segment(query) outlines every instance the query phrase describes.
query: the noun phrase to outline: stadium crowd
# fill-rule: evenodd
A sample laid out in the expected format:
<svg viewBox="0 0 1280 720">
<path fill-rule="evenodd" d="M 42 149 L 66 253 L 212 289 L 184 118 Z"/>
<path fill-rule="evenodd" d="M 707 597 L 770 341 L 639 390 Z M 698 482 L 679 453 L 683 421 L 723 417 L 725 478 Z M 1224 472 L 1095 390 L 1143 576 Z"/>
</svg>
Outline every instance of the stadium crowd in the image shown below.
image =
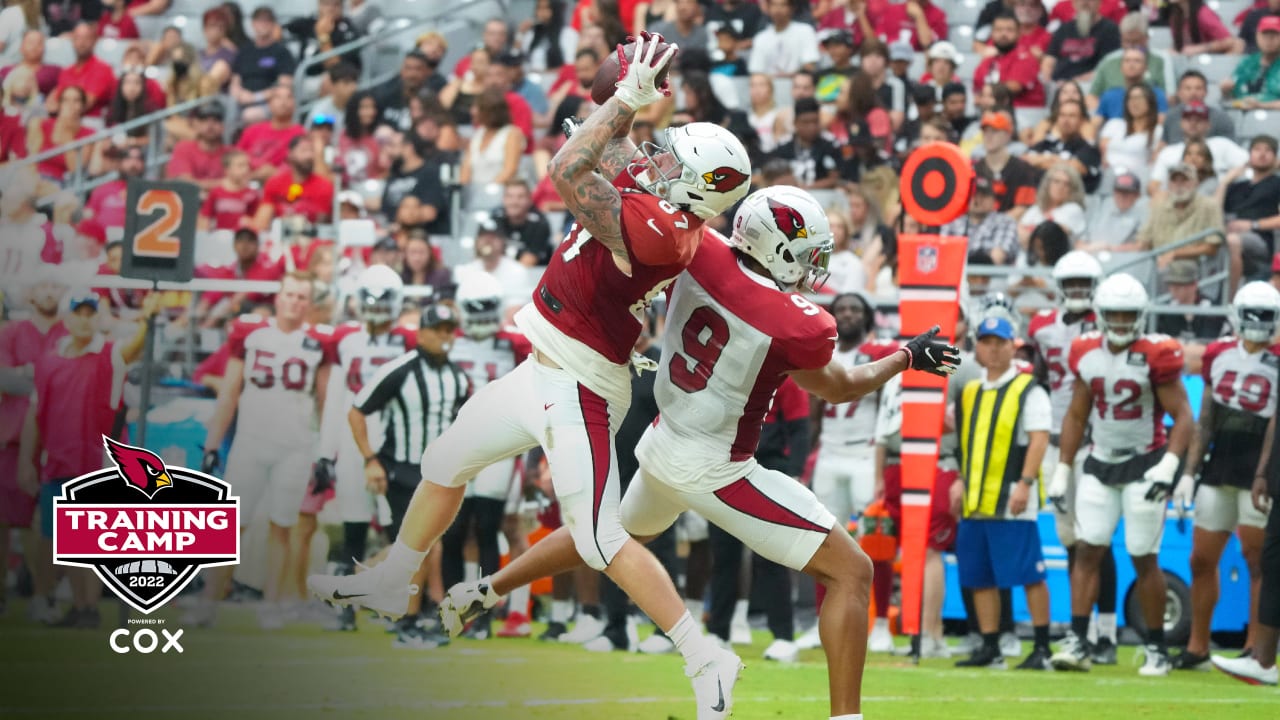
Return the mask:
<svg viewBox="0 0 1280 720">
<path fill-rule="evenodd" d="M 1057 448 L 1070 391 L 1070 340 L 1093 322 L 1090 305 L 1070 305 L 1069 280 L 1102 281 L 1104 267 L 1132 273 L 1157 305 L 1148 329 L 1178 341 L 1181 374 L 1203 374 L 1210 389 L 1223 335 L 1242 330 L 1230 302 L 1254 280 L 1279 285 L 1280 0 L 1241 3 L 995 0 L 981 6 L 945 0 L 546 0 L 512 4 L 524 13 L 484 21 L 475 48 L 430 29 L 415 37 L 390 78 L 370 86 L 361 49 L 312 60 L 359 38 L 386 32 L 397 15 L 393 2 L 332 0 L 256 7 L 178 0 L 6 1 L 0 13 L 0 165 L 0 286 L 5 290 L 0 426 L 5 462 L 32 465 L 40 458 L 22 431 L 41 351 L 64 353 L 61 335 L 83 336 L 86 316 L 122 350 L 87 339 L 63 359 L 102 352 L 118 366 L 135 355 L 138 321 L 159 312 L 168 338 L 202 361 L 191 381 L 227 397 L 228 365 L 242 373 L 252 313 L 292 328 L 354 322 L 371 343 L 402 330 L 397 347 L 451 363 L 449 341 L 422 339 L 438 329 L 489 340 L 524 302 L 572 221 L 547 174 L 548 164 L 578 120 L 593 111 L 592 83 L 602 60 L 630 35 L 652 31 L 679 45 L 672 96 L 641 111 L 631 133 L 638 146 L 673 126 L 704 120 L 730 128 L 749 150 L 754 186 L 794 185 L 808 190 L 825 205 L 835 238 L 826 299 L 838 322 L 838 354 L 860 363 L 896 348 L 897 236 L 926 230 L 969 238 L 966 301 L 955 336 L 969 344 L 967 380 L 980 377 L 972 350 L 982 336 L 1016 341 L 1020 359 L 1054 397 L 1049 440 Z M 840 517 L 857 518 L 864 537 L 900 527 L 899 392 L 892 387 L 849 407 L 827 407 L 784 385 L 757 457 L 804 482 Z M 83 290 L 120 271 L 128 178 L 182 179 L 200 186 L 198 278 L 283 281 L 281 293 Z M 1021 654 L 1007 589 L 1036 582 L 1001 582 L 999 629 L 990 627 L 981 583 L 963 648 L 949 646 L 942 634 L 942 552 L 955 552 L 964 473 L 953 416 L 939 462 L 926 577 L 923 633 L 913 647 L 895 646 L 889 623 L 894 588 L 891 557 L 878 557 L 870 650 L 936 657 L 963 653 L 982 668 Z M 470 515 L 431 576 L 421 614 L 393 628 L 400 647 L 434 648 L 448 643 L 428 608 L 463 571 L 491 570 L 498 534 L 513 553 L 525 546 L 518 509 L 536 505 L 541 523 L 556 525 L 544 463 L 533 453 L 483 494 Z M 363 563 L 369 527 L 390 524 L 380 505 L 338 520 L 323 513 L 333 477 L 310 469 L 316 454 L 284 467 L 302 514 L 274 509 L 260 544 L 291 558 L 293 576 L 267 580 L 264 628 L 303 618 L 354 630 L 355 615 L 303 606 L 306 548 L 319 522 L 343 523 L 342 546 Z M 680 571 L 671 536 L 663 553 L 695 613 L 726 643 L 746 639 L 749 585 L 738 580 L 742 546 L 693 515 L 679 523 Z M 34 590 L 32 619 L 73 627 L 97 627 L 96 591 L 81 577 L 70 610 L 56 611 L 48 549 L 36 512 L 39 487 L 100 466 L 13 473 L 0 522 L 0 555 L 8 555 L 10 530 L 20 529 Z M 639 643 L 623 597 L 584 573 L 557 581 L 543 637 L 603 650 L 673 651 L 660 632 Z M 913 148 L 931 141 L 953 142 L 972 158 L 977 181 L 967 214 L 942 228 L 924 228 L 901 210 L 897 173 Z M 1218 555 L 1236 524 L 1251 572 L 1260 567 L 1264 517 L 1251 517 L 1247 485 L 1237 513 L 1216 513 L 1193 557 L 1195 620 L 1188 648 L 1162 669 L 1206 667 Z M 1103 558 L 1097 607 L 1072 612 L 1073 667 L 1115 662 L 1115 567 Z M 752 570 L 769 581 L 769 659 L 788 661 L 819 642 L 815 626 L 796 633 L 790 576 L 758 558 Z M 322 338 L 305 380 L 321 397 L 335 362 L 367 415 L 387 405 L 357 393 L 373 377 L 344 361 L 340 333 Z M 469 636 L 527 636 L 532 606 L 526 594 L 513 597 L 500 630 L 476 622 Z M 191 617 L 208 624 L 225 589 L 211 581 Z M 639 350 L 655 356 L 662 323 L 659 301 Z M 1270 390 L 1251 411 L 1257 438 L 1276 407 Z M 304 434 L 329 424 L 305 403 L 297 407 Z M 1036 650 L 1021 667 L 1048 668 L 1037 617 Z M 194 107 L 147 125 L 136 120 L 195 100 Z M 1043 508 L 1056 467 L 1056 449 L 1039 481 Z M 221 470 L 221 443 L 208 442 L 205 467 Z M 1199 469 L 1208 439 L 1186 451 L 1186 465 Z M 707 224 L 728 234 L 732 210 Z M 1274 646 L 1261 670 L 1275 683 Z M 229 414 L 209 426 L 228 437 Z M 423 419 L 422 442 L 441 431 Z M 1070 325 L 1063 338 L 1037 334 Z"/>
</svg>

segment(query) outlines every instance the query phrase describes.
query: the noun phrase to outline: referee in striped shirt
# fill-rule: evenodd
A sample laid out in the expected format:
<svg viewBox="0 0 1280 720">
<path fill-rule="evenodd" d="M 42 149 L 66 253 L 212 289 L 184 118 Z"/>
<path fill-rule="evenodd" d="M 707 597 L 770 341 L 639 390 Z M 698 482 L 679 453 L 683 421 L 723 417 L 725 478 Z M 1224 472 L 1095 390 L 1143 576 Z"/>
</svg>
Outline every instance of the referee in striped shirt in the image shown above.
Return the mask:
<svg viewBox="0 0 1280 720">
<path fill-rule="evenodd" d="M 370 492 L 385 495 L 394 518 L 387 531 L 394 540 L 421 477 L 420 463 L 425 447 L 447 429 L 471 393 L 471 384 L 467 375 L 447 357 L 458 327 L 457 313 L 448 306 L 435 303 L 422 311 L 415 349 L 383 365 L 356 397 L 348 416 L 356 445 L 364 458 L 366 483 Z M 409 612 L 400 622 L 395 645 L 403 647 L 434 647 L 448 642 L 435 625 L 419 621 L 420 593 L 411 598 Z M 376 449 L 371 446 L 366 418 L 375 414 L 380 416 L 385 433 L 382 445 Z M 438 566 L 438 552 L 434 551 L 412 582 L 423 588 L 427 568 L 434 562 Z M 425 617 L 434 617 L 434 611 L 421 613 Z"/>
</svg>

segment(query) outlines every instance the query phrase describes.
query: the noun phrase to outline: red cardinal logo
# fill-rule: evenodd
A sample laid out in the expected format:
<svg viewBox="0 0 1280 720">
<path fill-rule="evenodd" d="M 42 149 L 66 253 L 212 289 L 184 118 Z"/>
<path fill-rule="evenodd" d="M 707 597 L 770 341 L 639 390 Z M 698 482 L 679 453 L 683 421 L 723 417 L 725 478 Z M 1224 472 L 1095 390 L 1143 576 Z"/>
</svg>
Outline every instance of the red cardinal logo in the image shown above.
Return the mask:
<svg viewBox="0 0 1280 720">
<path fill-rule="evenodd" d="M 172 486 L 172 480 L 161 458 L 148 450 L 119 443 L 104 436 L 104 441 L 108 454 L 116 466 L 120 475 L 126 482 L 151 498 L 161 489 Z"/>
<path fill-rule="evenodd" d="M 808 237 L 807 227 L 804 219 L 796 209 L 769 199 L 768 204 L 772 212 L 777 227 L 790 239 L 804 238 Z"/>
<path fill-rule="evenodd" d="M 711 190 L 718 192 L 727 192 L 738 187 L 750 178 L 736 169 L 726 166 L 722 166 L 703 174 L 702 178 Z"/>
</svg>

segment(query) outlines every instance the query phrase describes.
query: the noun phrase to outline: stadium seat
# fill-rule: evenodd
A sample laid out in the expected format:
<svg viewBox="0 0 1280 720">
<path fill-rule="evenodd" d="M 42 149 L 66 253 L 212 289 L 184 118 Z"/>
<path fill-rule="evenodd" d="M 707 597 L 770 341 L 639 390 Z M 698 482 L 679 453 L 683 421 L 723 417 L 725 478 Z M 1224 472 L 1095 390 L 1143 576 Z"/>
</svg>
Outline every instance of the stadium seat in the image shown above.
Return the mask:
<svg viewBox="0 0 1280 720">
<path fill-rule="evenodd" d="M 165 28 L 169 26 L 172 22 L 172 16 L 167 14 L 162 16 L 143 16 L 134 18 L 137 26 L 141 40 L 154 41 L 159 40 Z M 252 37 L 251 31 L 248 37 Z"/>
<path fill-rule="evenodd" d="M 203 47 L 205 43 L 204 39 L 202 19 L 199 15 L 184 15 L 173 18 L 173 25 L 179 28 L 182 34 L 184 41 L 190 43 L 196 47 Z"/>
<path fill-rule="evenodd" d="M 221 4 L 221 0 L 173 0 L 168 11 L 171 14 L 178 14 L 198 16 L 202 16 L 204 12 L 216 6 Z"/>
<path fill-rule="evenodd" d="M 977 20 L 982 10 L 984 4 L 976 0 L 959 0 L 958 2 L 950 3 L 945 6 L 948 24 L 951 28 L 966 27 L 972 31 L 976 26 Z M 951 38 L 951 42 L 955 43 L 955 39 Z"/>
<path fill-rule="evenodd" d="M 1171 30 L 1167 27 L 1151 27 L 1148 32 L 1150 48 L 1154 50 L 1170 50 L 1173 46 L 1173 42 Z"/>
<path fill-rule="evenodd" d="M 792 79 L 788 77 L 775 77 L 773 80 L 775 101 L 781 106 L 789 106 L 792 104 L 791 95 Z"/>
<path fill-rule="evenodd" d="M 1047 117 L 1049 112 L 1047 108 L 1015 108 L 1015 116 L 1016 126 L 1020 129 L 1033 128 L 1042 120 Z"/>
<path fill-rule="evenodd" d="M 1193 67 L 1199 70 L 1205 75 L 1209 85 L 1216 85 L 1226 78 L 1231 77 L 1236 67 L 1240 63 L 1241 57 L 1232 55 L 1202 54 L 1193 59 L 1189 64 L 1189 68 Z"/>
<path fill-rule="evenodd" d="M 1253 6 L 1254 3 L 1249 0 L 1209 0 L 1205 4 L 1215 11 L 1224 24 L 1230 29 L 1234 30 L 1238 30 L 1238 26 L 1234 25 L 1234 21 L 1236 17 Z"/>
<path fill-rule="evenodd" d="M 95 44 L 94 53 L 98 59 L 114 68 L 120 67 L 124 53 L 131 43 L 108 38 L 100 40 Z"/>
<path fill-rule="evenodd" d="M 1242 113 L 1238 118 L 1237 126 L 1238 130 L 1238 142 L 1245 143 L 1254 136 L 1265 133 L 1275 134 L 1277 127 L 1280 123 L 1280 112 L 1263 110 L 1253 110 Z"/>
<path fill-rule="evenodd" d="M 75 52 L 69 38 L 61 37 L 51 37 L 46 40 L 43 61 L 47 64 L 61 67 L 65 67 L 75 62 Z"/>
</svg>

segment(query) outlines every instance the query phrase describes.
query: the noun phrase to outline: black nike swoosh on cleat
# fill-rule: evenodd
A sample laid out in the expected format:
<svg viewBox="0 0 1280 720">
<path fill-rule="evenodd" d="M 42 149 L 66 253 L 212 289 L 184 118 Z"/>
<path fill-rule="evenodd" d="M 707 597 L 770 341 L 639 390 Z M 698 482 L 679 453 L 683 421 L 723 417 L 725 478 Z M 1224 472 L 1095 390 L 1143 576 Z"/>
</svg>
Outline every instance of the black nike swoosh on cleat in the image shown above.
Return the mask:
<svg viewBox="0 0 1280 720">
<path fill-rule="evenodd" d="M 725 701 L 723 693 L 721 681 L 717 678 L 718 703 L 710 708 L 714 712 L 723 712 L 725 709 Z"/>
<path fill-rule="evenodd" d="M 335 590 L 332 595 L 333 600 L 342 600 L 354 598 L 363 597 L 368 594 L 343 594 L 336 590 Z"/>
</svg>

